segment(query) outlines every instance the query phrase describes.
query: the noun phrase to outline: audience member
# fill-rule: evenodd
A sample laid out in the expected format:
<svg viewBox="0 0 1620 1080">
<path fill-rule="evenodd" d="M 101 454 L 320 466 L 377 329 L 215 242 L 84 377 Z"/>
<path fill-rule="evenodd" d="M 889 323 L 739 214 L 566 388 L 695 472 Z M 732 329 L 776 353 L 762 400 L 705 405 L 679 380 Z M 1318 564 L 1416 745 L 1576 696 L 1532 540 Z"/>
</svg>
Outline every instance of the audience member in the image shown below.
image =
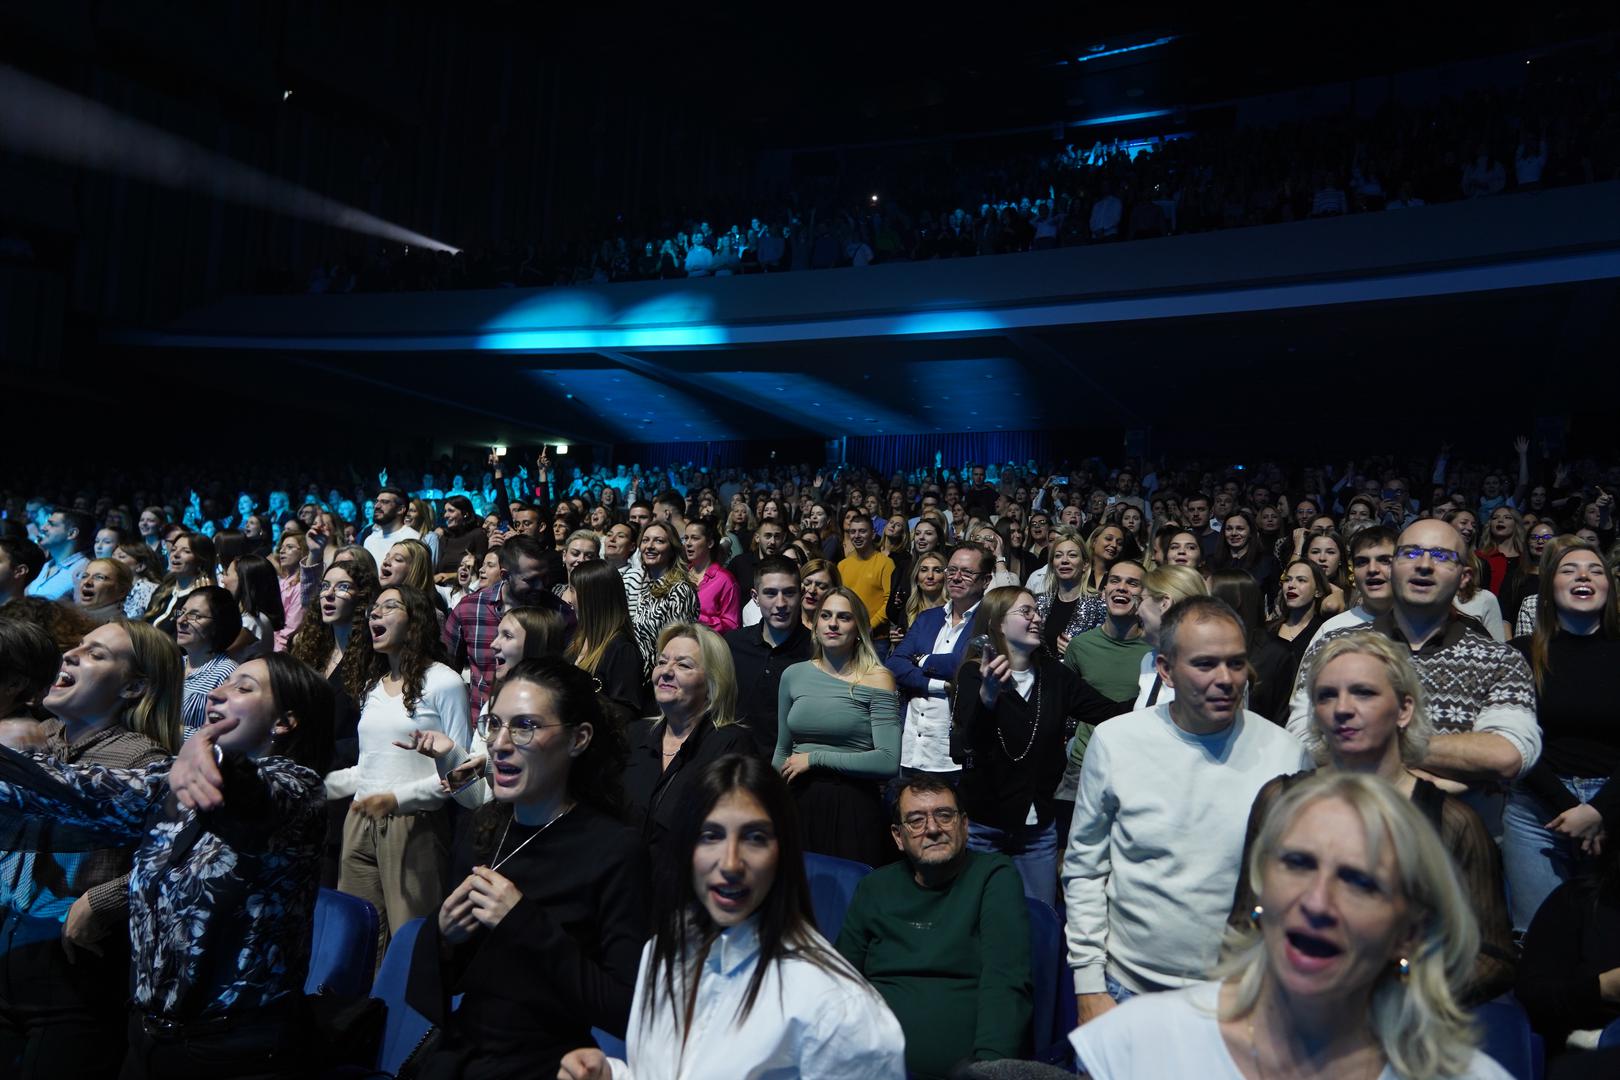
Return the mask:
<svg viewBox="0 0 1620 1080">
<path fill-rule="evenodd" d="M 1032 1007 L 1029 927 L 1020 880 L 1004 855 L 969 850 L 968 831 L 972 825 L 949 784 L 920 774 L 900 781 L 894 794 L 891 837 L 904 858 L 863 878 L 850 902 L 837 942 L 838 951 L 883 997 L 905 1034 L 907 1072 L 913 1077 L 945 1080 L 962 1061 L 1014 1059 L 1027 1049 Z"/>
<path fill-rule="evenodd" d="M 951 723 L 950 688 L 975 633 L 976 615 L 994 565 L 989 551 L 971 542 L 952 550 L 947 564 L 945 589 L 948 600 L 943 606 L 919 613 L 900 645 L 890 655 L 886 663 L 898 686 L 904 690 L 907 702 L 900 751 L 900 764 L 908 776 L 916 771 L 955 777 L 961 769 L 950 753 Z"/>
<path fill-rule="evenodd" d="M 799 568 L 779 555 L 765 555 L 755 564 L 751 597 L 763 616 L 758 625 L 745 625 L 726 634 L 724 639 L 730 651 L 737 680 L 737 721 L 753 736 L 760 756 L 774 754 L 779 731 L 778 702 L 782 676 L 790 666 L 812 659 L 812 633 L 803 623 Z M 778 523 L 768 521 L 761 524 L 761 530 Z"/>
</svg>

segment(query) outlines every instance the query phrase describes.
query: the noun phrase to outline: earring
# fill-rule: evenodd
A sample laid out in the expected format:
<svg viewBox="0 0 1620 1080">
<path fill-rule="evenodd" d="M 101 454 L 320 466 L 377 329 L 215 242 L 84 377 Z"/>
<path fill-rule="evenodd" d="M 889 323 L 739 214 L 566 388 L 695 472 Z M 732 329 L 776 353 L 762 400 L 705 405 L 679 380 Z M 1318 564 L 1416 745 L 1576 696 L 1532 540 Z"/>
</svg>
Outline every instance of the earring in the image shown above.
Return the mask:
<svg viewBox="0 0 1620 1080">
<path fill-rule="evenodd" d="M 1259 929 L 1264 911 L 1263 906 L 1257 903 L 1247 915 L 1252 927 Z"/>
<path fill-rule="evenodd" d="M 1396 966 L 1396 974 L 1399 981 L 1404 984 L 1408 981 L 1411 973 L 1411 965 L 1410 961 L 1407 957 L 1403 956 L 1398 959 Z"/>
</svg>

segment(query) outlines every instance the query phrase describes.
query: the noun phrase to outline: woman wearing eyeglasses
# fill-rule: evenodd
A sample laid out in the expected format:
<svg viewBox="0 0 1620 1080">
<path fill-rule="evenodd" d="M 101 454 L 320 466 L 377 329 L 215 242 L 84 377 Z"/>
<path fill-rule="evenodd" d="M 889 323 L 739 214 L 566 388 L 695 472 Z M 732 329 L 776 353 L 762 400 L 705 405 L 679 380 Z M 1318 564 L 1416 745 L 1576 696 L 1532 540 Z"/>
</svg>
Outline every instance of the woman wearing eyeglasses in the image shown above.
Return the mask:
<svg viewBox="0 0 1620 1080">
<path fill-rule="evenodd" d="M 467 688 L 455 671 L 434 659 L 440 652 L 438 624 L 433 607 L 423 592 L 408 585 L 381 590 L 367 620 L 373 654 L 363 684 L 364 697 L 358 725 L 358 764 L 329 773 L 325 780 L 328 799 L 354 798 L 345 824 L 338 889 L 372 902 L 380 913 L 384 946 L 392 930 L 414 918 L 432 914 L 444 893 L 449 856 L 450 824 L 438 773 L 430 759 L 397 745 L 419 729 L 442 732 L 461 747 L 471 742 Z"/>
<path fill-rule="evenodd" d="M 438 992 L 416 1006 L 444 1029 L 440 1043 L 421 1060 L 418 1078 L 531 1078 L 556 1076 L 564 1053 L 591 1042 L 592 1026 L 624 1035 L 647 921 L 646 857 L 639 833 L 618 820 L 623 804 L 617 781 L 626 761 L 623 736 L 599 704 L 591 676 L 558 657 L 520 660 L 495 686 L 489 713 L 479 722 L 489 748 L 493 800 L 474 813 L 471 828 L 456 847 L 456 886 L 439 908 L 430 933 L 418 945 L 414 975 Z M 465 994 L 457 1011 L 444 1017 L 443 1003 L 456 994 Z"/>
<path fill-rule="evenodd" d="M 188 737 L 205 723 L 207 696 L 236 670 L 237 664 L 227 653 L 242 628 L 238 604 L 227 590 L 220 586 L 206 585 L 193 590 L 181 603 L 175 623 L 176 642 L 184 656 L 184 679 L 181 712 L 184 737 Z"/>
<path fill-rule="evenodd" d="M 1043 621 L 1033 594 L 1014 585 L 990 590 L 981 602 L 976 625 L 984 628 L 989 640 L 979 657 L 965 659 L 956 679 L 950 756 L 963 766 L 959 801 L 969 820 L 968 846 L 972 851 L 999 851 L 1014 859 L 1027 895 L 1051 904 L 1056 899 L 1059 848 L 1057 794 L 1066 766 L 1065 748 L 1081 720 L 1092 725 L 1131 709 L 1132 701 L 1114 702 L 1102 696 L 1042 647 Z"/>
</svg>

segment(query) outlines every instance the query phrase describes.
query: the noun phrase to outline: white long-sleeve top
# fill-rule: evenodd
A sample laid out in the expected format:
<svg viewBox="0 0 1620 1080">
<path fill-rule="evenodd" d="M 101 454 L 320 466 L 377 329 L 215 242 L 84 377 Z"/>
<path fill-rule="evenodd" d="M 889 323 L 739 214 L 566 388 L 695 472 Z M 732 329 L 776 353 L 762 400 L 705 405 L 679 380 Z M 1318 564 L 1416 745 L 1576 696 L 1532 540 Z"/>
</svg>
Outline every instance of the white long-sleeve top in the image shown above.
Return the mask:
<svg viewBox="0 0 1620 1080">
<path fill-rule="evenodd" d="M 1207 736 L 1190 735 L 1175 724 L 1165 703 L 1100 723 L 1087 746 L 1062 872 L 1068 951 L 1077 994 L 1105 991 L 1105 971 L 1130 989 L 1141 991 L 1185 986 L 1204 979 L 1215 962 L 1236 883 L 1250 810 L 1257 792 L 1269 779 L 1314 767 L 1301 741 L 1254 712 L 1244 711 L 1224 732 Z"/>
<path fill-rule="evenodd" d="M 778 961 L 764 979 L 748 1017 L 740 1025 L 735 1020 L 759 958 L 756 917 L 723 932 L 710 949 L 701 970 L 691 1032 L 682 1046 L 678 1009 L 656 1001 L 650 1017 L 644 1014 L 644 999 L 662 992 L 663 975 L 650 970 L 652 943 L 644 947 L 630 1015 L 627 1045 L 628 1062 L 610 1058 L 613 1080 L 702 1080 L 722 1076 L 736 1080 L 905 1080 L 904 1032 L 883 999 L 852 970 L 839 977 L 805 961 L 789 958 Z M 831 945 L 810 929 L 818 944 L 836 957 Z M 677 999 L 684 1001 L 684 979 L 676 977 Z"/>
<path fill-rule="evenodd" d="M 393 793 L 398 800 L 400 814 L 435 809 L 446 801 L 433 759 L 395 745 L 395 741 L 409 742 L 413 729 L 443 731 L 459 746 L 468 746 L 471 736 L 467 686 L 451 668 L 434 662 L 426 672 L 421 698 L 413 712 L 406 711 L 403 696 L 390 696 L 379 682 L 366 697 L 358 724 L 359 756 L 355 766 L 330 772 L 325 779 L 327 798 Z"/>
</svg>

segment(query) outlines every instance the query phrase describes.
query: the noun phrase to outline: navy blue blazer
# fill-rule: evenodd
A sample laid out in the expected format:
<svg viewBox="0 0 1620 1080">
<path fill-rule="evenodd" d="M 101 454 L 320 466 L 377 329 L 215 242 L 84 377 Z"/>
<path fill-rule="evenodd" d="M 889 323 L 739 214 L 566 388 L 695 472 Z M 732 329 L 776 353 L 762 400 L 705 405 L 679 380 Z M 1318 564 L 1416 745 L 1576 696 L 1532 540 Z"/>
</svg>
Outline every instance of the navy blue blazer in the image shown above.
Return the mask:
<svg viewBox="0 0 1620 1080">
<path fill-rule="evenodd" d="M 912 696 L 928 694 L 930 678 L 953 683 L 970 639 L 974 636 L 977 616 L 977 606 L 970 614 L 951 651 L 946 653 L 933 653 L 933 646 L 945 623 L 947 607 L 941 606 L 922 611 L 911 625 L 901 643 L 891 650 L 886 666 L 904 692 Z M 914 662 L 914 657 L 923 653 L 922 663 Z"/>
</svg>

